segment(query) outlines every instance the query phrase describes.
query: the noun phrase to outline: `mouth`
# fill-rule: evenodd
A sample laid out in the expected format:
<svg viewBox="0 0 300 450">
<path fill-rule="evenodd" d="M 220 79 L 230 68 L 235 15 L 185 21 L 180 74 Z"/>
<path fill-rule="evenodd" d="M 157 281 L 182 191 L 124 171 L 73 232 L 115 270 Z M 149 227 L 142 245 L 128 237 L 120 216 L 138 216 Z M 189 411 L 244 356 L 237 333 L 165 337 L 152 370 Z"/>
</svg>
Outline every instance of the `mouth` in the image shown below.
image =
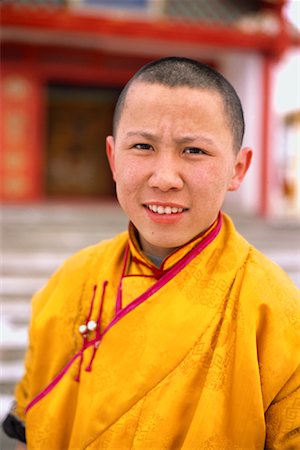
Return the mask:
<svg viewBox="0 0 300 450">
<path fill-rule="evenodd" d="M 179 214 L 183 212 L 189 210 L 186 208 L 177 206 L 169 205 L 164 206 L 159 204 L 144 204 L 143 206 L 152 212 L 159 215 L 172 215 Z"/>
</svg>

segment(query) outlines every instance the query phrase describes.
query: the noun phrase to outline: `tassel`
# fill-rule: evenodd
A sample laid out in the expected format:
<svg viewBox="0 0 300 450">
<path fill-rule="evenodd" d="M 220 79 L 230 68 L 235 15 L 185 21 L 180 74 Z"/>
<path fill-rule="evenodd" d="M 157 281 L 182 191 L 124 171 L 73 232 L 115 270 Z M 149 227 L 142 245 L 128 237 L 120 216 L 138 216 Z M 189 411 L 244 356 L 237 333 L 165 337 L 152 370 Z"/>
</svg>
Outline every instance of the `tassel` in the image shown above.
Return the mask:
<svg viewBox="0 0 300 450">
<path fill-rule="evenodd" d="M 83 350 L 82 350 L 80 355 L 80 359 L 78 367 L 77 374 L 74 379 L 76 382 L 80 382 L 81 366 L 82 368 L 83 358 Z"/>
<path fill-rule="evenodd" d="M 80 357 L 77 374 L 74 379 L 76 382 L 80 382 L 80 377 L 81 369 L 83 362 L 83 352 L 85 348 L 88 341 L 87 336 L 88 338 L 88 324 L 90 321 L 94 305 L 94 302 L 97 290 L 97 285 L 93 285 L 93 290 L 90 307 L 88 315 L 84 325 L 80 325 L 79 330 L 79 331 L 82 335 L 83 339 L 82 347 L 80 351 Z"/>
<path fill-rule="evenodd" d="M 98 313 L 96 333 L 96 341 L 93 348 L 93 352 L 89 363 L 85 370 L 89 373 L 92 369 L 92 364 L 96 355 L 97 350 L 99 346 L 101 339 L 100 327 L 102 316 L 105 293 L 108 282 L 107 280 L 103 282 L 102 290 L 102 294 L 99 311 Z"/>
</svg>

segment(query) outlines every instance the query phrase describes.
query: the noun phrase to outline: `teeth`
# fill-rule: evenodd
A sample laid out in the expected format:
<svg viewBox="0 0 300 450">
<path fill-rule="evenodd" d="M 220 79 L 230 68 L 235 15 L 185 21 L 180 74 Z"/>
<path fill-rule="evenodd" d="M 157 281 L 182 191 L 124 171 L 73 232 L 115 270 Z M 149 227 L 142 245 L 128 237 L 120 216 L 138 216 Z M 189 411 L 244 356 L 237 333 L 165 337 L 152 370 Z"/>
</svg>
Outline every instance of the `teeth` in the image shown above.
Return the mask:
<svg viewBox="0 0 300 450">
<path fill-rule="evenodd" d="M 183 208 L 179 208 L 173 207 L 168 206 L 164 207 L 160 205 L 159 206 L 155 205 L 147 205 L 147 208 L 156 213 L 160 214 L 172 214 L 181 213 L 183 210 Z"/>
</svg>

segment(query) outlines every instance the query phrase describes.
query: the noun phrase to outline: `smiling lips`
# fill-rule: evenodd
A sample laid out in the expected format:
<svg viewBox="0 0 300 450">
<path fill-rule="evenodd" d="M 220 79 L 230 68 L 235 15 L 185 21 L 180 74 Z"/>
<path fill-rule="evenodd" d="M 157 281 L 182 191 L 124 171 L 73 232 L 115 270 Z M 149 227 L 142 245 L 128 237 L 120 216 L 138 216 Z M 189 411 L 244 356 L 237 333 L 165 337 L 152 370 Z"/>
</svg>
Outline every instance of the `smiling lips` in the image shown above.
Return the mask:
<svg viewBox="0 0 300 450">
<path fill-rule="evenodd" d="M 187 209 L 178 207 L 170 206 L 165 206 L 153 204 L 148 204 L 144 206 L 149 209 L 149 210 L 160 215 L 165 215 L 176 214 L 181 213 Z"/>
</svg>

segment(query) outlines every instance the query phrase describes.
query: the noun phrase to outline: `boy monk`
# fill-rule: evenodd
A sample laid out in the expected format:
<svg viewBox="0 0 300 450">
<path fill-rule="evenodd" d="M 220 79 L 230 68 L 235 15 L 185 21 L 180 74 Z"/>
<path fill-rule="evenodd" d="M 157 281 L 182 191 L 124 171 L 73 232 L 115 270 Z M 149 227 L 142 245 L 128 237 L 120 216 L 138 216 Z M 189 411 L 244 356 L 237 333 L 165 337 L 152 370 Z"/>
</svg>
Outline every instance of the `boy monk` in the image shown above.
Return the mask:
<svg viewBox="0 0 300 450">
<path fill-rule="evenodd" d="M 283 271 L 255 249 L 237 233 L 229 217 L 220 212 L 226 192 L 238 189 L 250 165 L 252 150 L 242 146 L 244 127 L 242 107 L 234 89 L 221 75 L 205 65 L 188 59 L 171 57 L 156 61 L 142 68 L 126 86 L 117 104 L 114 121 L 114 135 L 107 138 L 107 152 L 120 204 L 130 219 L 129 230 L 110 240 L 88 248 L 71 257 L 34 298 L 25 376 L 16 388 L 16 407 L 4 424 L 9 433 L 25 442 L 25 428 L 28 449 L 198 449 L 228 450 L 243 449 L 300 449 L 300 443 L 300 350 L 299 291 Z"/>
</svg>

